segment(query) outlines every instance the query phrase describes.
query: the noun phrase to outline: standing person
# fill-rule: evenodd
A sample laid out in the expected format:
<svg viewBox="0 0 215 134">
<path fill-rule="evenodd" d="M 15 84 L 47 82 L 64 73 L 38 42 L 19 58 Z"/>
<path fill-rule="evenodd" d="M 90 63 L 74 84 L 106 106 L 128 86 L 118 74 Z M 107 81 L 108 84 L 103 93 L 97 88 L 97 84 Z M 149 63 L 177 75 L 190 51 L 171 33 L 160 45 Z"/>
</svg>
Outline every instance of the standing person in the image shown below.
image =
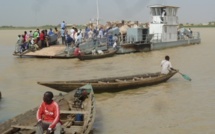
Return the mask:
<svg viewBox="0 0 215 134">
<path fill-rule="evenodd" d="M 59 44 L 61 35 L 61 33 L 57 28 L 56 26 L 54 29 L 54 34 L 57 35 L 57 44 Z"/>
<path fill-rule="evenodd" d="M 163 9 L 162 11 L 161 18 L 162 22 L 164 22 L 164 18 L 166 15 L 166 9 Z"/>
<path fill-rule="evenodd" d="M 88 32 L 88 39 L 94 38 L 93 37 L 93 32 L 91 28 Z"/>
<path fill-rule="evenodd" d="M 65 35 L 66 41 L 65 40 L 67 48 L 66 49 L 68 56 L 70 55 L 70 50 L 71 52 L 70 48 L 72 43 L 73 45 L 74 41 L 68 33 L 67 31 L 66 33 L 66 37 Z"/>
<path fill-rule="evenodd" d="M 13 53 L 21 53 L 22 52 L 21 47 L 23 43 L 23 39 L 21 35 L 18 35 L 17 44 L 16 42 L 15 52 Z"/>
<path fill-rule="evenodd" d="M 102 26 L 99 30 L 98 34 L 98 38 L 103 38 L 104 35 L 103 32 L 104 34 L 103 30 Z"/>
<path fill-rule="evenodd" d="M 81 33 L 78 32 L 76 37 L 75 40 L 75 44 L 78 44 L 82 42 L 82 37 Z"/>
<path fill-rule="evenodd" d="M 49 44 L 49 37 L 48 32 L 45 28 L 44 32 L 45 40 L 46 47 L 47 47 L 51 46 Z"/>
<path fill-rule="evenodd" d="M 66 28 L 66 24 L 64 20 L 61 24 L 61 29 L 65 28 L 64 29 Z"/>
<path fill-rule="evenodd" d="M 64 46 L 65 42 L 65 29 L 63 27 L 61 30 L 61 35 L 62 43 Z"/>
<path fill-rule="evenodd" d="M 61 129 L 60 116 L 60 110 L 59 106 L 53 99 L 53 93 L 49 91 L 45 92 L 43 97 L 43 101 L 39 108 L 37 112 L 37 121 L 38 121 L 37 125 L 36 134 L 43 134 L 43 131 L 46 130 L 50 133 L 54 132 L 54 134 L 60 134 Z"/>
<path fill-rule="evenodd" d="M 29 32 L 29 37 L 32 39 L 33 38 L 33 34 L 31 29 Z"/>
<path fill-rule="evenodd" d="M 84 39 L 88 39 L 88 35 L 89 29 L 87 26 L 85 28 Z"/>
<path fill-rule="evenodd" d="M 190 27 L 188 30 L 190 34 L 189 38 L 190 37 L 191 38 L 192 37 L 192 33 L 193 33 Z"/>
<path fill-rule="evenodd" d="M 52 29 L 51 27 L 48 33 L 49 36 L 51 36 L 55 33 L 52 31 Z"/>
<path fill-rule="evenodd" d="M 70 31 L 71 35 L 70 33 L 71 39 L 72 37 L 74 41 L 75 39 L 75 31 L 73 26 L 72 29 Z"/>
<path fill-rule="evenodd" d="M 45 32 L 46 31 L 42 30 L 39 36 L 39 39 L 41 44 L 41 48 L 44 48 L 45 46 Z"/>
<path fill-rule="evenodd" d="M 54 29 L 54 35 L 55 33 L 58 37 L 59 38 L 60 37 L 60 33 L 57 28 L 56 26 Z"/>
<path fill-rule="evenodd" d="M 35 38 L 37 43 L 39 40 L 39 31 L 37 29 L 36 31 L 34 31 L 33 36 L 34 40 Z"/>
<path fill-rule="evenodd" d="M 117 35 L 116 33 L 113 37 L 113 48 L 116 49 L 117 49 L 118 39 Z"/>
<path fill-rule="evenodd" d="M 167 74 L 172 70 L 176 71 L 172 66 L 171 62 L 170 61 L 169 62 L 170 58 L 167 54 L 167 56 L 165 56 L 165 59 L 161 61 L 161 66 L 162 70 L 161 68 L 161 74 Z"/>
</svg>

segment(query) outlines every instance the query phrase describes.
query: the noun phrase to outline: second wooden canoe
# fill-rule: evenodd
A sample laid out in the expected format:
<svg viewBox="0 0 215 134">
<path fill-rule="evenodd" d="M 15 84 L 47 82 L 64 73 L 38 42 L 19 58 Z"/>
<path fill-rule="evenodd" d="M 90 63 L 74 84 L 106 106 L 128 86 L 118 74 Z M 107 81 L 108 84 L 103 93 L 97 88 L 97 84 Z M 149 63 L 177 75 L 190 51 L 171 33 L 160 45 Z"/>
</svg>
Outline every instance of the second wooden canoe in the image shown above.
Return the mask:
<svg viewBox="0 0 215 134">
<path fill-rule="evenodd" d="M 91 132 L 95 118 L 95 114 L 96 110 L 95 103 L 94 92 L 92 86 L 89 84 L 87 84 L 72 91 L 65 95 L 61 95 L 56 97 L 54 97 L 56 102 L 59 104 L 60 108 L 60 119 L 62 123 L 62 127 L 65 134 L 88 134 Z M 17 116 L 4 122 L 0 124 L 0 130 L 1 134 L 28 134 L 35 133 L 37 121 L 36 120 L 36 114 L 38 107 L 35 108 Z M 83 90 L 87 92 L 87 98 L 85 98 L 85 100 L 80 103 L 79 99 L 76 94 L 80 94 Z"/>
<path fill-rule="evenodd" d="M 42 82 L 38 82 L 38 84 L 49 87 L 55 89 L 59 91 L 68 92 L 86 84 L 89 83 L 93 86 L 94 92 L 98 92 L 96 93 L 103 92 L 114 92 L 132 88 L 136 88 L 146 86 L 152 85 L 164 82 L 171 78 L 171 77 L 177 73 L 176 71 L 173 71 L 166 75 L 160 74 L 160 72 L 154 73 L 149 73 L 136 75 L 120 77 L 103 78 L 97 79 L 86 80 L 70 81 L 58 81 Z"/>
</svg>

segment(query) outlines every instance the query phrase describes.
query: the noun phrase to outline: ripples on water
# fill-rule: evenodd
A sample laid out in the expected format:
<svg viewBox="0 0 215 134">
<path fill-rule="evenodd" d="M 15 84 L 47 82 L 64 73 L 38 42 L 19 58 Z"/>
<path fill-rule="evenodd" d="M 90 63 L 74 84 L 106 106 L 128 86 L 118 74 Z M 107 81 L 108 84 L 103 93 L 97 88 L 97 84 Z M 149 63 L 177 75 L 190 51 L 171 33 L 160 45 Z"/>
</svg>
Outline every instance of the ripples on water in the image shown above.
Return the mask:
<svg viewBox="0 0 215 134">
<path fill-rule="evenodd" d="M 215 79 L 213 72 L 215 72 L 215 67 L 213 63 L 215 58 L 215 48 L 214 41 L 215 29 L 207 29 L 193 29 L 193 31 L 200 31 L 203 42 L 199 45 L 184 47 L 173 48 L 157 51 L 120 55 L 115 56 L 111 58 L 101 59 L 89 61 L 80 61 L 77 59 L 48 59 L 26 58 L 16 58 L 11 55 L 14 49 L 13 43 L 15 41 L 4 40 L 1 42 L 0 57 L 1 62 L 0 67 L 0 82 L 3 98 L 0 102 L 0 122 L 5 120 L 36 106 L 40 104 L 43 93 L 47 90 L 52 90 L 56 96 L 60 92 L 36 84 L 37 81 L 62 80 L 74 80 L 96 78 L 120 76 L 160 71 L 160 61 L 168 54 L 174 67 L 180 69 L 181 72 L 186 74 L 193 78 L 191 82 L 187 81 L 177 74 L 165 83 L 152 86 L 126 90 L 121 92 L 96 94 L 96 101 L 97 109 L 96 120 L 94 126 L 94 134 L 102 134 L 143 133 L 158 134 L 156 133 L 175 134 L 190 134 L 215 133 L 214 127 L 215 121 L 215 99 L 214 95 Z M 0 39 L 4 35 L 3 33 L 11 31 L 0 31 Z M 19 31 L 12 31 L 15 38 Z M 6 38 L 12 37 L 8 35 Z"/>
</svg>

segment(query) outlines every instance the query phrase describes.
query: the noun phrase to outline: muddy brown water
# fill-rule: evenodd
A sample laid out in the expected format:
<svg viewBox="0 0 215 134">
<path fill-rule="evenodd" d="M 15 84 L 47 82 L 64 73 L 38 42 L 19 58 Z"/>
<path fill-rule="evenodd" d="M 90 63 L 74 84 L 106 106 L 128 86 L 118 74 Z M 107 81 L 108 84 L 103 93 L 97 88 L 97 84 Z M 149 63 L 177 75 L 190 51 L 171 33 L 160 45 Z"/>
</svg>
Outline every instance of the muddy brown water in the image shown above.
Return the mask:
<svg viewBox="0 0 215 134">
<path fill-rule="evenodd" d="M 209 134 L 215 133 L 214 125 L 215 123 L 215 79 L 214 75 L 215 71 L 215 66 L 214 62 L 215 56 L 215 28 L 194 28 L 191 30 L 200 32 L 202 40 L 201 44 L 183 47 L 171 48 L 157 51 L 136 53 L 117 55 L 110 58 L 87 61 L 80 61 L 77 59 L 48 59 L 26 58 L 19 58 L 12 55 L 18 34 L 23 33 L 23 30 L 0 30 L 0 82 L 2 97 L 0 101 L 0 123 L 21 113 L 41 104 L 43 93 L 48 90 L 53 91 L 57 96 L 60 92 L 37 84 L 37 81 L 68 80 L 75 80 L 108 77 L 121 76 L 160 71 L 160 62 L 165 55 L 169 55 L 173 66 L 192 78 L 191 82 L 187 81 L 177 74 L 165 83 L 152 86 L 126 90 L 121 92 L 96 94 L 96 107 L 97 111 L 94 126 L 94 134 L 123 134 L 127 133 L 138 134 L 142 133 L 151 134 Z"/>
</svg>

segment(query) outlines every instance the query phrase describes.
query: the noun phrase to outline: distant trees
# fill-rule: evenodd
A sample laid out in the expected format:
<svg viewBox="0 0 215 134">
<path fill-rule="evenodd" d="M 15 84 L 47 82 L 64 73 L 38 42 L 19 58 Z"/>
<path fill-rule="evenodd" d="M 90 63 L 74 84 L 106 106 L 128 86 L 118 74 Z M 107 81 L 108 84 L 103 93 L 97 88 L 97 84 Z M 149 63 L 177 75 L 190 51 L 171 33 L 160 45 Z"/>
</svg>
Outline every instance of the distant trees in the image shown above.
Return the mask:
<svg viewBox="0 0 215 134">
<path fill-rule="evenodd" d="M 36 29 L 38 28 L 43 29 L 47 29 L 56 27 L 60 27 L 60 24 L 56 25 L 50 25 L 36 26 L 32 26 L 28 27 L 24 26 L 11 26 L 13 25 L 7 26 L 0 26 L 0 29 Z M 200 24 L 188 23 L 189 22 L 185 23 L 181 23 L 180 22 L 179 27 L 215 27 L 215 21 L 211 21 L 207 23 L 198 23 Z M 74 25 L 69 25 L 66 27 L 70 28 L 74 26 L 79 29 L 82 29 L 86 27 L 85 25 L 80 25 L 72 24 Z M 149 23 L 142 23 L 142 25 L 146 25 Z"/>
<path fill-rule="evenodd" d="M 213 26 L 212 25 L 214 26 L 215 25 L 215 21 L 210 21 L 212 22 L 209 22 L 209 25 Z"/>
<path fill-rule="evenodd" d="M 16 28 L 13 26 L 1 26 L 1 28 Z"/>
</svg>

